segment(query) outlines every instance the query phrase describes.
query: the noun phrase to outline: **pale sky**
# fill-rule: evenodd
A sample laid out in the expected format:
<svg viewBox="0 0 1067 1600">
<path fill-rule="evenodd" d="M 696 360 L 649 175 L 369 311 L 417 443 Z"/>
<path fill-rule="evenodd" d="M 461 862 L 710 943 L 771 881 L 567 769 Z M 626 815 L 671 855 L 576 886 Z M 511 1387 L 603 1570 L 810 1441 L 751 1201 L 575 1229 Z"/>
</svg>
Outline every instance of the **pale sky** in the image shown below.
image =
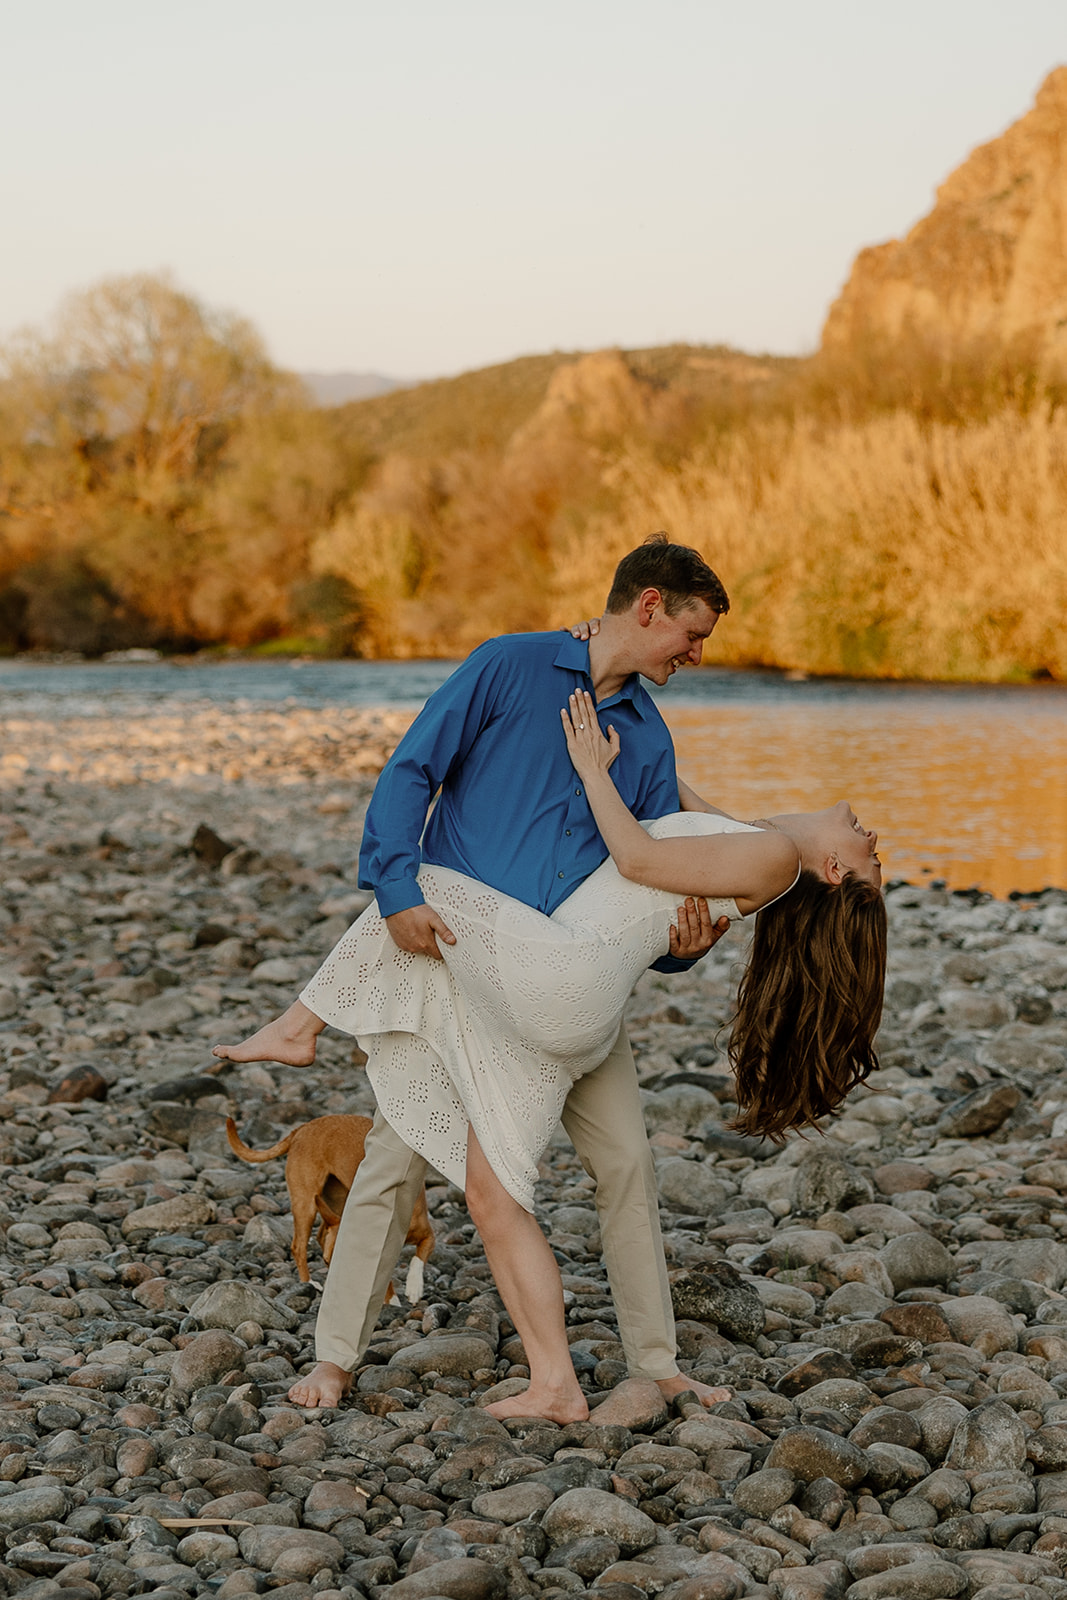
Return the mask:
<svg viewBox="0 0 1067 1600">
<path fill-rule="evenodd" d="M 1067 60 L 1067 4 L 1056 0 L 708 0 L 181 0 L 0 0 L 0 218 L 0 337 L 50 317 L 64 294 L 114 274 L 165 269 L 203 301 L 249 316 L 279 364 L 302 370 L 374 370 L 399 378 L 442 375 L 541 350 L 721 341 L 754 351 L 803 352 L 816 345 L 822 321 L 859 247 L 901 234 L 931 206 L 935 187 L 968 153 L 1025 112 L 1046 72 Z"/>
</svg>

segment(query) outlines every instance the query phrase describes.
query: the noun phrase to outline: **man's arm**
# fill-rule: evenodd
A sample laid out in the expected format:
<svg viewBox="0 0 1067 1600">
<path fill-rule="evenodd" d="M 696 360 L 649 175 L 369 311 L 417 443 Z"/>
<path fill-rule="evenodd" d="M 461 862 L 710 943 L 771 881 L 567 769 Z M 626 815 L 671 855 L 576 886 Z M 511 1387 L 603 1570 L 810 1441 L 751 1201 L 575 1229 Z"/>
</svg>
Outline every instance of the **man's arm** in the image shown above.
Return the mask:
<svg viewBox="0 0 1067 1600">
<path fill-rule="evenodd" d="M 501 662 L 491 643 L 474 652 L 429 699 L 379 777 L 367 815 L 360 854 L 359 883 L 374 891 L 393 940 L 403 949 L 439 957 L 438 936 L 450 943 L 455 941 L 443 920 L 424 903 L 416 878 L 421 861 L 420 841 L 431 801 L 452 770 L 462 762 L 485 722 Z"/>
<path fill-rule="evenodd" d="M 729 820 L 736 821 L 732 815 L 712 805 L 701 797 L 687 784 L 679 778 L 678 783 L 678 790 L 682 811 L 697 811 L 721 816 Z"/>
</svg>

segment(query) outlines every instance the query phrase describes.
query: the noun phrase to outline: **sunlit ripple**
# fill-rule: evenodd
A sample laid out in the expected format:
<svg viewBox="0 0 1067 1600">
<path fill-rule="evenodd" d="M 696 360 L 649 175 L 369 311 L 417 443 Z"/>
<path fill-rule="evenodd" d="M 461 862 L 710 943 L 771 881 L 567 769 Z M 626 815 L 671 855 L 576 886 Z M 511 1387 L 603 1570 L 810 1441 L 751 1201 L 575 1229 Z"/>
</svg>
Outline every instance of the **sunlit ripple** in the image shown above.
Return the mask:
<svg viewBox="0 0 1067 1600">
<path fill-rule="evenodd" d="M 719 707 L 663 704 L 676 743 L 679 771 L 699 791 L 740 817 L 816 807 L 847 797 L 865 826 L 878 828 L 885 877 L 920 882 L 941 878 L 954 888 L 978 886 L 999 895 L 1067 884 L 1067 703 L 1060 696 L 1002 705 L 979 695 L 936 706 L 925 692 L 916 702 L 877 703 L 864 696 L 835 703 Z"/>
</svg>

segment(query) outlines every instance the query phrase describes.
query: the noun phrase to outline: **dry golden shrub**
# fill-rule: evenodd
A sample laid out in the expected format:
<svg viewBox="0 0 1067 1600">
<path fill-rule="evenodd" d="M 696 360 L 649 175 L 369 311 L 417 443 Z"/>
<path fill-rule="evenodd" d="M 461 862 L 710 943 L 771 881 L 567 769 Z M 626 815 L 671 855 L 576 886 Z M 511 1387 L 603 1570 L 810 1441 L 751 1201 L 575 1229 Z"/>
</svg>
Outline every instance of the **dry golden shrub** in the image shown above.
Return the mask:
<svg viewBox="0 0 1067 1600">
<path fill-rule="evenodd" d="M 725 581 L 734 603 L 729 622 L 716 636 L 715 658 L 736 664 L 758 663 L 815 672 L 991 680 L 1036 675 L 1067 676 L 1067 645 L 1061 623 L 1067 604 L 1067 416 L 1038 408 L 1026 414 L 1005 410 L 983 424 L 923 424 L 904 411 L 830 428 L 810 419 L 756 424 L 668 471 L 646 454 L 631 450 L 609 470 L 617 508 L 585 524 L 580 555 L 571 551 L 561 573 L 579 576 L 583 601 L 604 588 L 618 552 L 658 525 L 702 551 Z"/>
</svg>

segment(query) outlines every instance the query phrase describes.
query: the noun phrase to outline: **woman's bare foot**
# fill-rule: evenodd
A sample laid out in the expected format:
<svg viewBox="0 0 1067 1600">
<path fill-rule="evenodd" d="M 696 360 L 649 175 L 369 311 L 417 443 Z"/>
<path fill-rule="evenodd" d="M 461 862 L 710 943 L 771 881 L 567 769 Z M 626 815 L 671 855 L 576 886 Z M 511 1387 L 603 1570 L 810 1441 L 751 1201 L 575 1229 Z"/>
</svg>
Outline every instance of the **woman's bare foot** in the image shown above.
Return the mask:
<svg viewBox="0 0 1067 1600">
<path fill-rule="evenodd" d="M 352 1374 L 330 1362 L 320 1361 L 309 1375 L 298 1380 L 288 1391 L 288 1398 L 295 1404 L 308 1408 L 335 1407 L 352 1386 Z"/>
<path fill-rule="evenodd" d="M 213 1055 L 222 1059 L 240 1062 L 273 1061 L 292 1066 L 309 1066 L 315 1059 L 317 1037 L 326 1025 L 298 999 L 280 1016 L 237 1045 L 218 1045 L 213 1048 Z"/>
<path fill-rule="evenodd" d="M 499 1419 L 510 1417 L 538 1417 L 561 1424 L 588 1419 L 589 1409 L 584 1394 L 576 1383 L 559 1389 L 533 1385 L 520 1393 L 492 1403 L 484 1407 L 488 1414 Z"/>
<path fill-rule="evenodd" d="M 679 1373 L 670 1378 L 656 1381 L 661 1394 L 669 1401 L 679 1394 L 688 1391 L 693 1392 L 704 1406 L 708 1407 L 732 1399 L 732 1390 L 724 1387 L 712 1387 Z"/>
</svg>

